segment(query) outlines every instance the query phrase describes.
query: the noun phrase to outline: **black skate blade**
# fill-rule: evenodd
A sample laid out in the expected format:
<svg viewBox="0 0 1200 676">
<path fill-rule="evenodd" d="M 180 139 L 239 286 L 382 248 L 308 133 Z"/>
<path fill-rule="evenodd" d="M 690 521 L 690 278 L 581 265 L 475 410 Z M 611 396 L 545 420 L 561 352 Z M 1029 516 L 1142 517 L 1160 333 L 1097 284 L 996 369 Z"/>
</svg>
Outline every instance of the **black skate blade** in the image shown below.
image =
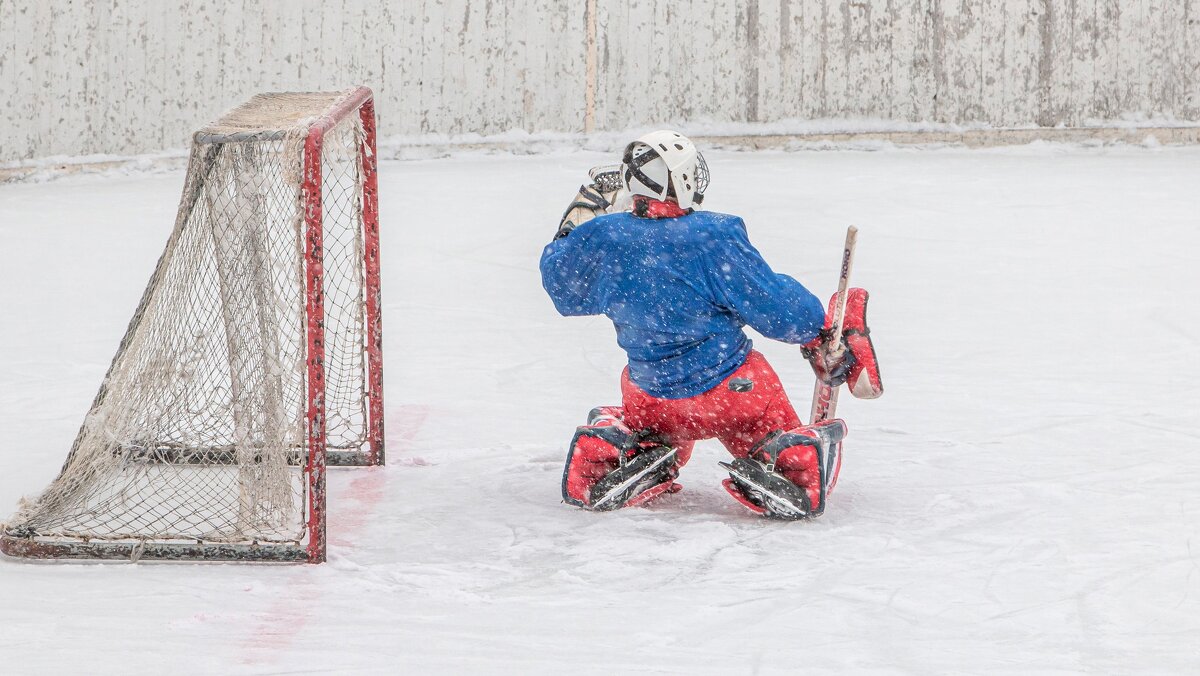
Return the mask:
<svg viewBox="0 0 1200 676">
<path fill-rule="evenodd" d="M 590 491 L 588 509 L 596 511 L 611 511 L 624 506 L 628 500 L 657 485 L 672 478 L 670 472 L 676 457 L 676 449 L 667 447 L 656 447 L 642 452 L 628 463 L 611 472 L 594 485 Z"/>
<path fill-rule="evenodd" d="M 811 504 L 806 491 L 774 471 L 769 471 L 763 463 L 749 458 L 736 458 L 732 463 L 720 462 L 719 464 L 727 470 L 734 483 L 750 501 L 766 510 L 765 516 L 778 519 L 795 520 L 807 518 L 812 514 Z"/>
</svg>

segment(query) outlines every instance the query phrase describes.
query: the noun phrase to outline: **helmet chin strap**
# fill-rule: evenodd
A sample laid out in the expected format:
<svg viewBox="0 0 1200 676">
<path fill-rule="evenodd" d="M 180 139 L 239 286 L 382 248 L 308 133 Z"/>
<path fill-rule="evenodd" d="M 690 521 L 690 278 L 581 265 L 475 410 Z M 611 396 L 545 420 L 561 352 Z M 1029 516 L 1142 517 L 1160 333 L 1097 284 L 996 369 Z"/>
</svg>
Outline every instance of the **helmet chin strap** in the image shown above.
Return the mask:
<svg viewBox="0 0 1200 676">
<path fill-rule="evenodd" d="M 683 209 L 676 203 L 672 201 L 662 201 L 643 195 L 634 195 L 632 212 L 635 216 L 652 219 L 680 217 L 691 213 L 693 209 Z"/>
</svg>

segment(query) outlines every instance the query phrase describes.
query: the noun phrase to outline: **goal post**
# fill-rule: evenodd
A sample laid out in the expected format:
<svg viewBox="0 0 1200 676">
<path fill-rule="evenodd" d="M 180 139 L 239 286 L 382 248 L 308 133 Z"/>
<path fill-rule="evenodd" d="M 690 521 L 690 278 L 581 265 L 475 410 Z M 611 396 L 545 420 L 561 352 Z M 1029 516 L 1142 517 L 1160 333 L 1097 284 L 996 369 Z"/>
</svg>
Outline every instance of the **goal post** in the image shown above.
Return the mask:
<svg viewBox="0 0 1200 676">
<path fill-rule="evenodd" d="M 58 477 L 38 497 L 24 502 L 0 533 L 0 552 L 17 557 L 322 562 L 326 551 L 326 466 L 383 465 L 384 445 L 377 162 L 373 97 L 368 87 L 343 91 L 260 94 L 195 133 L 176 224 Z"/>
</svg>

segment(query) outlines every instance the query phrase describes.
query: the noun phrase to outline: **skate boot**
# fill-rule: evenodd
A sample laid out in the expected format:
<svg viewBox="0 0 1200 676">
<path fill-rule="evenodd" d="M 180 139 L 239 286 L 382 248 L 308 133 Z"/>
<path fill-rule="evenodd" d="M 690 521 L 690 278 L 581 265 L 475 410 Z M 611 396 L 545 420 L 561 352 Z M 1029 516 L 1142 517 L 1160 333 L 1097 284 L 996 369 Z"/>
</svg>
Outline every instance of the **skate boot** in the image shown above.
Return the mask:
<svg viewBox="0 0 1200 676">
<path fill-rule="evenodd" d="M 632 453 L 622 454 L 622 463 L 593 485 L 590 491 L 588 508 L 597 511 L 610 511 L 622 507 L 641 504 L 672 488 L 672 482 L 678 475 L 675 465 L 676 449 L 662 445 L 652 445 L 647 447 L 636 447 Z"/>
</svg>

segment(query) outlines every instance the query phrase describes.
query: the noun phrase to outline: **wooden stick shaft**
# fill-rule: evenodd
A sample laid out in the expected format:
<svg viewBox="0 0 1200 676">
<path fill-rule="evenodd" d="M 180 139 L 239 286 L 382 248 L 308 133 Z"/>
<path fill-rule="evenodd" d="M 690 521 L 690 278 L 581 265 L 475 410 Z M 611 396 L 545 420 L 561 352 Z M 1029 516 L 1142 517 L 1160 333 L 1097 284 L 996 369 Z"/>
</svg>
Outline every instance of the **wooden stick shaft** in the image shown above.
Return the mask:
<svg viewBox="0 0 1200 676">
<path fill-rule="evenodd" d="M 853 224 L 847 230 L 838 282 L 837 299 L 834 305 L 834 318 L 831 326 L 832 332 L 830 340 L 830 357 L 839 357 L 844 350 L 841 342 L 848 292 L 848 282 L 851 271 L 858 230 Z M 815 384 L 812 405 L 810 411 L 810 424 L 816 424 L 831 419 L 835 413 L 838 397 L 838 389 L 825 384 L 818 379 Z"/>
<path fill-rule="evenodd" d="M 832 328 L 831 344 L 835 354 L 839 354 L 843 350 L 842 341 L 843 325 L 847 299 L 848 282 L 853 263 L 854 250 L 856 245 L 858 229 L 851 224 L 847 230 L 837 291 L 838 297 L 835 307 L 835 316 Z"/>
</svg>

